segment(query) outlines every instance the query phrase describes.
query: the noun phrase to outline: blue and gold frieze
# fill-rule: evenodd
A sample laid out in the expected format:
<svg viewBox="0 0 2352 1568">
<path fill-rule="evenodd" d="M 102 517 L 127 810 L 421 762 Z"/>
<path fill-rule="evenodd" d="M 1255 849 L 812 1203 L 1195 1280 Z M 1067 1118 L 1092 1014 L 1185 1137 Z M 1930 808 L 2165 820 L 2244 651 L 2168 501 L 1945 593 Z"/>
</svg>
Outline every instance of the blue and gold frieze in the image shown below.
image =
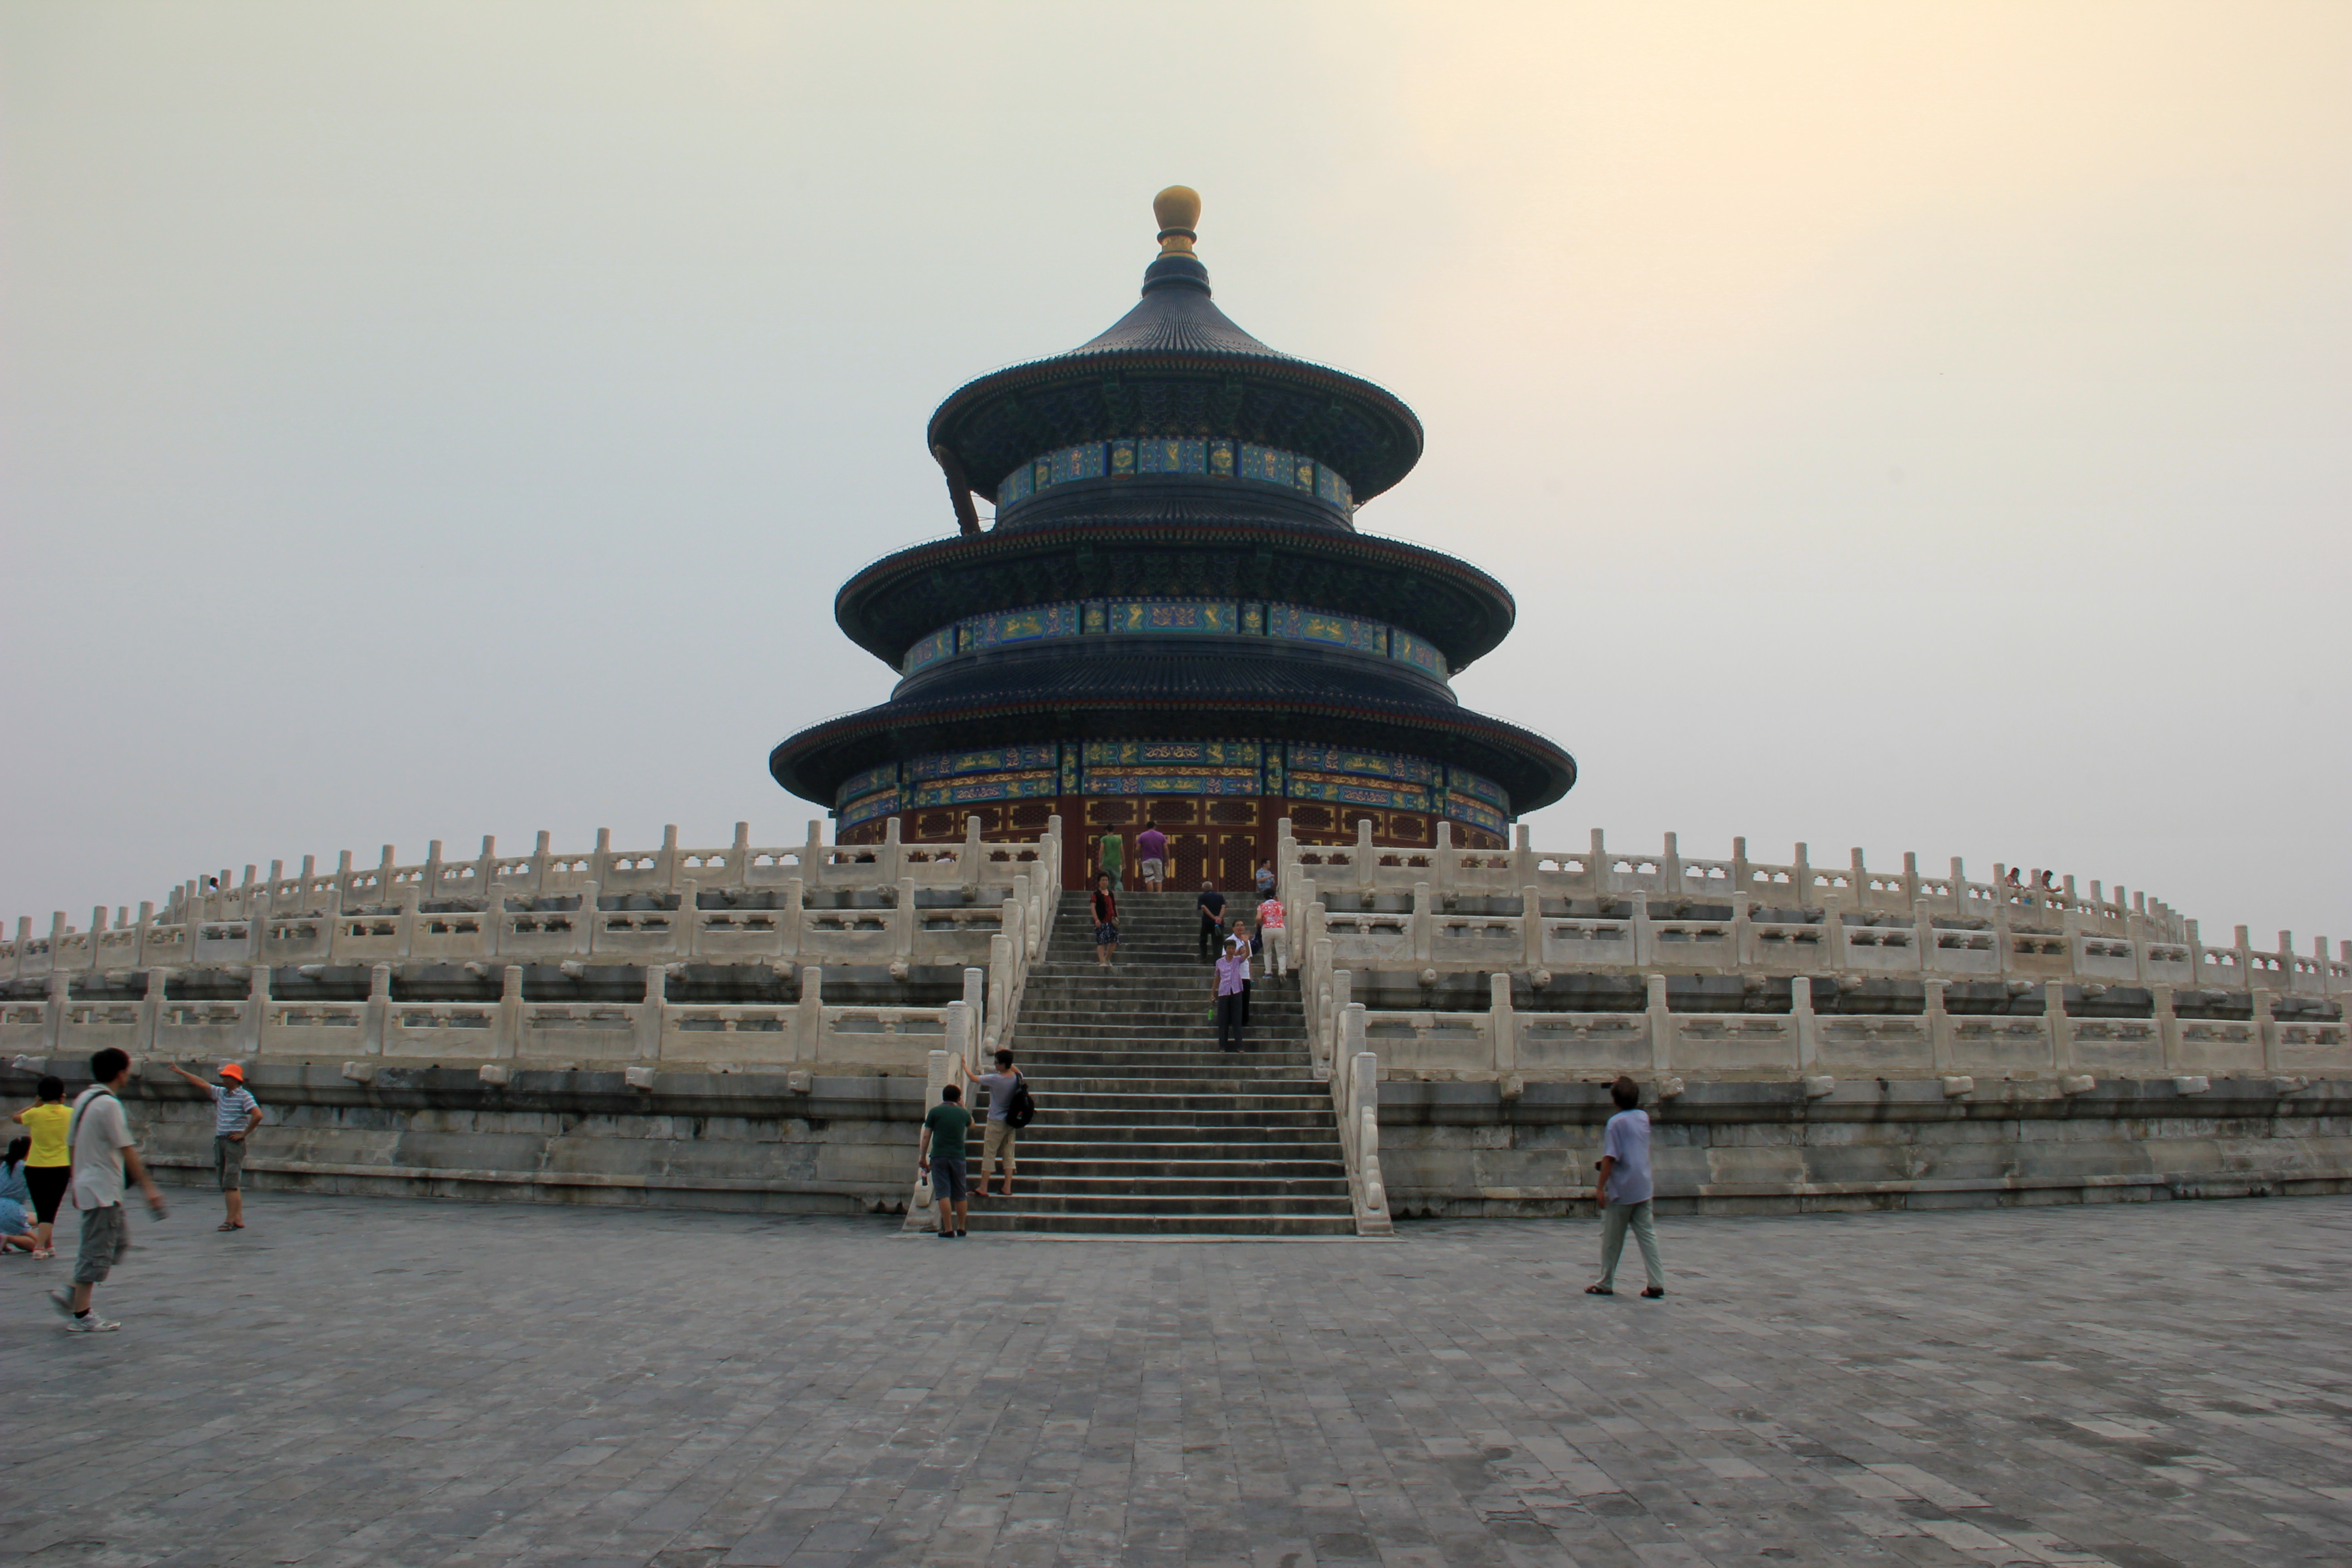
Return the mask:
<svg viewBox="0 0 2352 1568">
<path fill-rule="evenodd" d="M 906 775 L 912 780 L 941 779 L 960 774 L 991 773 L 1011 770 L 1053 769 L 1056 763 L 1056 747 L 1049 743 L 930 754 L 906 763 Z"/>
<path fill-rule="evenodd" d="M 1050 797 L 1057 793 L 1057 775 L 1050 769 L 1033 772 L 985 773 L 970 776 L 931 780 L 914 785 L 911 805 L 918 808 L 1014 799 Z"/>
<path fill-rule="evenodd" d="M 1265 636 L 1337 647 L 1402 663 L 1443 681 L 1450 672 L 1446 660 L 1434 645 L 1400 627 L 1297 605 L 1171 598 L 1069 602 L 1028 606 L 970 619 L 933 632 L 909 647 L 900 671 L 909 676 L 947 658 L 1043 639 L 1111 634 Z"/>
<path fill-rule="evenodd" d="M 1501 836 L 1508 831 L 1508 796 L 1498 784 L 1475 773 L 1419 757 L 1303 742 L 1142 739 L 1048 742 L 929 754 L 866 770 L 845 782 L 836 795 L 838 820 L 845 828 L 902 810 L 1001 801 L 1087 795 L 1265 796 L 1386 809 L 1431 811 Z"/>
<path fill-rule="evenodd" d="M 1126 438 L 1078 445 L 1041 455 L 1010 471 L 996 489 L 997 507 L 1005 509 L 1053 486 L 1097 479 L 1172 474 L 1240 479 L 1307 492 L 1342 511 L 1352 508 L 1352 491 L 1346 479 L 1309 457 L 1287 450 L 1224 439 Z"/>
<path fill-rule="evenodd" d="M 883 764 L 855 775 L 844 783 L 836 792 L 836 803 L 844 803 L 855 800 L 880 790 L 895 789 L 899 778 L 898 763 L 892 763 Z"/>
<path fill-rule="evenodd" d="M 1446 795 L 1444 812 L 1444 816 L 1467 823 L 1500 836 L 1507 835 L 1508 822 L 1502 813 L 1457 791 Z"/>
<path fill-rule="evenodd" d="M 1437 783 L 1439 763 L 1417 757 L 1302 742 L 1292 742 L 1288 748 L 1288 762 L 1293 769 L 1320 773 L 1345 774 L 1419 784 Z"/>
<path fill-rule="evenodd" d="M 1289 605 L 1269 605 L 1268 635 L 1279 638 L 1339 646 L 1371 654 L 1385 655 L 1389 652 L 1389 628 L 1382 624 Z"/>
<path fill-rule="evenodd" d="M 1433 645 L 1401 628 L 1390 628 L 1388 652 L 1391 658 L 1411 665 L 1440 679 L 1445 679 L 1449 672 L 1447 664 L 1443 655 Z"/>
<path fill-rule="evenodd" d="M 1029 607 L 977 617 L 960 623 L 958 629 L 959 651 L 981 651 L 996 647 L 1051 637 L 1077 636 L 1080 625 L 1079 609 L 1076 601 Z"/>
<path fill-rule="evenodd" d="M 1206 441 L 1193 439 L 1154 439 L 1137 442 L 1137 471 L 1149 474 L 1202 474 L 1209 471 Z"/>
<path fill-rule="evenodd" d="M 1289 799 L 1328 802 L 1383 808 L 1430 811 L 1432 795 L 1427 788 L 1416 784 L 1379 783 L 1374 781 L 1295 771 L 1290 773 L 1286 794 Z"/>
<path fill-rule="evenodd" d="M 1089 769 L 1087 774 L 1089 795 L 1254 795 L 1262 794 L 1261 774 L 1256 769 L 1219 771 L 1099 771 Z"/>
<path fill-rule="evenodd" d="M 1084 742 L 1083 760 L 1088 770 L 1111 767 L 1162 768 L 1181 765 L 1218 767 L 1257 767 L 1263 757 L 1262 743 L 1255 741 L 1133 740 Z"/>
<path fill-rule="evenodd" d="M 1097 442 L 1061 449 L 1051 455 L 1051 483 L 1058 485 L 1084 479 L 1103 478 L 1106 472 L 1105 444 Z"/>
<path fill-rule="evenodd" d="M 1454 767 L 1447 770 L 1447 783 L 1452 791 L 1467 795 L 1505 812 L 1509 810 L 1509 795 L 1499 784 L 1463 768 Z"/>
<path fill-rule="evenodd" d="M 1108 601 L 1105 606 L 1108 630 L 1115 634 L 1128 633 L 1234 635 L 1238 628 L 1238 605 L 1231 601 L 1162 600 Z"/>
<path fill-rule="evenodd" d="M 902 809 L 900 793 L 894 787 L 851 802 L 839 808 L 835 814 L 840 826 L 848 827 Z"/>
<path fill-rule="evenodd" d="M 902 674 L 910 674 L 954 653 L 958 638 L 958 628 L 950 626 L 934 632 L 919 640 L 909 648 L 902 666 Z"/>
</svg>

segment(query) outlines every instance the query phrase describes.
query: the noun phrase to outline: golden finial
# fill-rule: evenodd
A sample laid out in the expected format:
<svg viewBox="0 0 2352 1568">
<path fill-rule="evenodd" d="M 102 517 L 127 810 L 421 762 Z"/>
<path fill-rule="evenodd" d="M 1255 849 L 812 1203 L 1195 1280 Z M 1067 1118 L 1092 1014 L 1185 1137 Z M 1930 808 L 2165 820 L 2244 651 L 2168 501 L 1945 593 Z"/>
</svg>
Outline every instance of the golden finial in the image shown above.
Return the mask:
<svg viewBox="0 0 2352 1568">
<path fill-rule="evenodd" d="M 1171 185 L 1159 193 L 1152 201 L 1153 211 L 1160 226 L 1159 239 L 1163 255 L 1191 254 L 1197 237 L 1195 231 L 1202 202 L 1198 193 L 1185 185 Z"/>
</svg>

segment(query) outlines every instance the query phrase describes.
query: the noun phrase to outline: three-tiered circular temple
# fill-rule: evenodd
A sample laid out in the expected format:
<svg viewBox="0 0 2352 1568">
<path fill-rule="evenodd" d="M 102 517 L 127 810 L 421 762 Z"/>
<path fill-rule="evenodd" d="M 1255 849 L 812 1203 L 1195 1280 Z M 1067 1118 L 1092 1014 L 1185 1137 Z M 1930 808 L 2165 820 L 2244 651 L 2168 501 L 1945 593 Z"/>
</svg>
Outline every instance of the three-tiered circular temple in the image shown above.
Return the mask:
<svg viewBox="0 0 2352 1568">
<path fill-rule="evenodd" d="M 947 476 L 961 532 L 887 556 L 850 579 L 835 600 L 839 625 L 903 677 L 887 704 L 804 730 L 774 748 L 770 771 L 787 790 L 834 809 L 839 842 L 877 841 L 895 816 L 907 842 L 958 840 L 975 814 L 989 837 L 1034 837 L 1054 813 L 1088 837 L 1156 823 L 1171 838 L 1177 884 L 1245 880 L 1286 815 L 1302 842 L 1350 840 L 1366 819 L 1378 844 L 1426 848 L 1445 821 L 1456 844 L 1501 847 L 1514 816 L 1558 800 L 1575 782 L 1575 761 L 1549 740 L 1460 706 L 1448 679 L 1508 634 L 1516 607 L 1496 579 L 1444 552 L 1356 531 L 1355 509 L 1403 479 L 1422 453 L 1421 424 L 1401 401 L 1370 382 L 1277 353 L 1242 331 L 1213 303 L 1205 268 L 1191 254 L 1199 198 L 1176 186 L 1155 201 L 1162 253 L 1146 270 L 1140 302 L 1108 331 L 1069 353 L 997 372 L 961 387 L 931 417 L 929 444 Z M 996 523 L 983 532 L 970 496 L 993 492 Z"/>
</svg>

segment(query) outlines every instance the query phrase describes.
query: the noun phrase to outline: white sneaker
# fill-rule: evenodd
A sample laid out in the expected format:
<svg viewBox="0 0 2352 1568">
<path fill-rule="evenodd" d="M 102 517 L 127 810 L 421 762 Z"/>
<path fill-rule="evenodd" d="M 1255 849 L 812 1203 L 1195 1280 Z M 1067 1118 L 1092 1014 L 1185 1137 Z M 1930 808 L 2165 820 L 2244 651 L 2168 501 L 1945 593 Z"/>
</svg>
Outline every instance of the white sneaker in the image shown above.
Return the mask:
<svg viewBox="0 0 2352 1568">
<path fill-rule="evenodd" d="M 68 1316 L 66 1324 L 67 1331 L 70 1332 L 94 1333 L 118 1331 L 121 1326 L 119 1321 L 105 1320 L 93 1311 L 84 1316 Z"/>
</svg>

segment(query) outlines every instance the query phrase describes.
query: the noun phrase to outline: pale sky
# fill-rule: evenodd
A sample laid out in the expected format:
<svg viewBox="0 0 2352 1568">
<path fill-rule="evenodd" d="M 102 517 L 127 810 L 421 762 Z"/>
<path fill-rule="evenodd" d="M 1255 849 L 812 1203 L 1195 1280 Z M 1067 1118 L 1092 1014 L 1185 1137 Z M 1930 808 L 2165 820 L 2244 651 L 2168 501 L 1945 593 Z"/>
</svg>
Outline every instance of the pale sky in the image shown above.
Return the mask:
<svg viewBox="0 0 2352 1568">
<path fill-rule="evenodd" d="M 1359 526 L 1452 551 L 1497 574 L 1518 596 L 1517 632 L 1456 682 L 1462 700 L 1566 743 L 1583 779 L 1532 823 L 1538 847 L 1681 838 L 1686 853 L 1844 858 L 2011 861 L 2150 889 L 2227 940 L 2231 924 L 2352 937 L 2346 613 L 2352 579 L 2352 6 L 2337 4 L 1213 5 L 154 4 L 10 2 L 0 13 L 1 915 L 135 903 L 203 870 L 394 845 L 618 841 L 799 838 L 813 810 L 767 778 L 768 748 L 807 722 L 882 700 L 894 678 L 832 624 L 834 590 L 869 559 L 954 528 L 923 421 L 966 378 L 1086 340 L 1124 311 L 1153 252 L 1150 195 L 1178 181 L 1203 193 L 1200 248 L 1227 312 L 1267 342 L 1379 380 L 1423 416 L 1428 456 Z"/>
</svg>

